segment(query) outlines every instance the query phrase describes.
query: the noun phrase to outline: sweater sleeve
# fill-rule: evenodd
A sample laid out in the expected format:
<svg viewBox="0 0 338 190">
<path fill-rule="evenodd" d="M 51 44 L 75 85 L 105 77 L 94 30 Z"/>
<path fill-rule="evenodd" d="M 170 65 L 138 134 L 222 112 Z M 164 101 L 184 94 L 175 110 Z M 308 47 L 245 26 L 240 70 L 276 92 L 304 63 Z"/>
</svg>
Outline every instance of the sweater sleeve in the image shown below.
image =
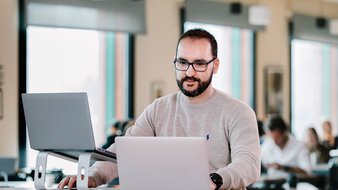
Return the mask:
<svg viewBox="0 0 338 190">
<path fill-rule="evenodd" d="M 107 183 L 111 181 L 115 178 L 118 177 L 118 173 L 117 164 L 107 161 L 96 161 L 90 168 L 88 174 L 94 179 L 95 183 L 98 186 Z M 106 150 L 116 153 L 115 144 L 113 144 Z"/>
<path fill-rule="evenodd" d="M 255 114 L 252 109 L 245 105 L 243 106 L 239 106 L 237 110 L 233 111 L 231 116 L 228 122 L 228 131 L 230 147 L 231 155 L 231 163 L 227 166 L 223 168 L 218 169 L 217 172 L 222 176 L 223 180 L 223 184 L 222 189 L 239 189 L 244 188 L 258 180 L 260 175 L 260 149 L 257 122 Z"/>
</svg>

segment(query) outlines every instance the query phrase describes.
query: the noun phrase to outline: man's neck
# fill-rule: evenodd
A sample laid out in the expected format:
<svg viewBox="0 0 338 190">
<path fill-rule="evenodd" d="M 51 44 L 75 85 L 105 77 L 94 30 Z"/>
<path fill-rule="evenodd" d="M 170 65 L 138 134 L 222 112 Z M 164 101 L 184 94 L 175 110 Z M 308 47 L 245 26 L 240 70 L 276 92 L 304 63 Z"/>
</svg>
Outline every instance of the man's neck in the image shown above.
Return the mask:
<svg viewBox="0 0 338 190">
<path fill-rule="evenodd" d="M 184 100 L 189 103 L 196 104 L 202 103 L 203 102 L 209 99 L 213 94 L 215 90 L 210 84 L 209 87 L 201 94 L 195 97 L 192 97 L 184 96 Z"/>
</svg>

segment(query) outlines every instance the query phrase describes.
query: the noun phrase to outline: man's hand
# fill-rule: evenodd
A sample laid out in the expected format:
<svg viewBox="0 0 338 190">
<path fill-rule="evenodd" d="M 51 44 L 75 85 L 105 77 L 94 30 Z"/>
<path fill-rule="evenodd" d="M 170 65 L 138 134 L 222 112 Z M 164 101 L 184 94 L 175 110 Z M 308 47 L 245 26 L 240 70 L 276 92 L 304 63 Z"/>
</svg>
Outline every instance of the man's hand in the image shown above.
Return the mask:
<svg viewBox="0 0 338 190">
<path fill-rule="evenodd" d="M 210 178 L 210 188 L 211 190 L 215 190 L 217 186 Z"/>
<path fill-rule="evenodd" d="M 76 185 L 77 176 L 67 176 L 69 177 L 65 177 L 63 180 L 59 181 L 61 182 L 59 183 L 57 188 L 60 189 L 65 188 L 69 188 L 69 189 L 77 186 Z M 88 177 L 88 187 L 91 188 L 96 187 L 96 184 L 93 178 L 92 177 Z"/>
</svg>

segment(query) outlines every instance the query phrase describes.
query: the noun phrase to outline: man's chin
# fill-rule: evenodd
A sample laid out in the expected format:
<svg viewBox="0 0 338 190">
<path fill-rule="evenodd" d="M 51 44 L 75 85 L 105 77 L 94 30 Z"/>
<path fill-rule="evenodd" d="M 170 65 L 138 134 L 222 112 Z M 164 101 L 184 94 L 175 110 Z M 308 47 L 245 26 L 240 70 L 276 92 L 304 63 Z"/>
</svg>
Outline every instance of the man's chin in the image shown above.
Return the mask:
<svg viewBox="0 0 338 190">
<path fill-rule="evenodd" d="M 184 91 L 188 93 L 196 93 L 197 88 L 184 88 Z"/>
<path fill-rule="evenodd" d="M 186 86 L 184 88 L 185 91 L 190 92 L 196 91 L 197 87 L 193 86 L 190 87 Z"/>
<path fill-rule="evenodd" d="M 195 97 L 199 95 L 199 93 L 195 90 L 191 90 L 183 89 L 185 90 L 181 92 L 184 92 L 182 93 L 189 97 Z"/>
</svg>

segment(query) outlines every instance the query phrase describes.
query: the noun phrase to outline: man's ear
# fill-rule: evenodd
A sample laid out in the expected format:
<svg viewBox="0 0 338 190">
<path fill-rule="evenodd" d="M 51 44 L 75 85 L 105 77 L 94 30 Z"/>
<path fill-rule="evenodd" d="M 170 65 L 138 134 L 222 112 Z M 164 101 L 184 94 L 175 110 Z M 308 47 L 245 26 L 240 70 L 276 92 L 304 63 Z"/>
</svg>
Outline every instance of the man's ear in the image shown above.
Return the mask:
<svg viewBox="0 0 338 190">
<path fill-rule="evenodd" d="M 218 71 L 219 65 L 220 63 L 218 58 L 217 57 L 214 61 L 214 65 L 213 74 L 216 74 Z"/>
</svg>

